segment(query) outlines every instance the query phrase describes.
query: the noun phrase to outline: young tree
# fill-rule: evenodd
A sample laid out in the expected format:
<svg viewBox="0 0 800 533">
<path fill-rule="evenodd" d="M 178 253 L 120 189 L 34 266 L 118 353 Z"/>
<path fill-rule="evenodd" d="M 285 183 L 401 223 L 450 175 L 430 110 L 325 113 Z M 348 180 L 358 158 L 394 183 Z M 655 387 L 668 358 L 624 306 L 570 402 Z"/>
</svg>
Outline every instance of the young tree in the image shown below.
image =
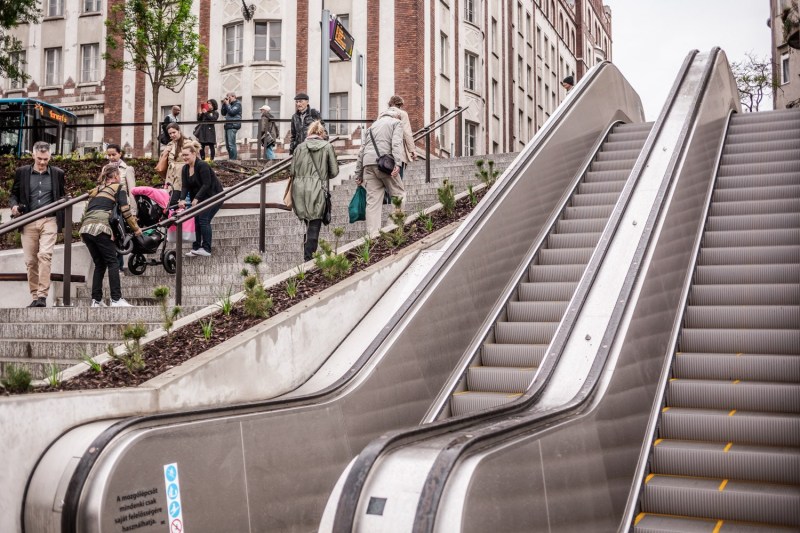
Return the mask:
<svg viewBox="0 0 800 533">
<path fill-rule="evenodd" d="M 198 20 L 191 12 L 192 0 L 126 0 L 113 6 L 106 24 L 108 30 L 106 42 L 108 51 L 104 55 L 111 68 L 132 70 L 144 73 L 149 80 L 152 92 L 152 132 L 151 143 L 153 156 L 158 157 L 159 91 L 162 87 L 174 92 L 180 92 L 187 82 L 196 78 L 200 67 L 201 58 L 207 54 L 206 48 L 200 44 L 197 28 Z"/>
<path fill-rule="evenodd" d="M 747 52 L 745 61 L 732 62 L 731 67 L 743 107 L 750 112 L 757 112 L 764 97 L 770 94 L 773 88 L 772 69 L 771 62 L 766 58 L 759 58 L 752 52 Z"/>
<path fill-rule="evenodd" d="M 0 0 L 0 76 L 21 82 L 28 82 L 29 76 L 22 70 L 22 64 L 18 63 L 12 54 L 22 51 L 21 42 L 7 32 L 21 24 L 37 22 L 40 14 L 38 0 Z"/>
</svg>

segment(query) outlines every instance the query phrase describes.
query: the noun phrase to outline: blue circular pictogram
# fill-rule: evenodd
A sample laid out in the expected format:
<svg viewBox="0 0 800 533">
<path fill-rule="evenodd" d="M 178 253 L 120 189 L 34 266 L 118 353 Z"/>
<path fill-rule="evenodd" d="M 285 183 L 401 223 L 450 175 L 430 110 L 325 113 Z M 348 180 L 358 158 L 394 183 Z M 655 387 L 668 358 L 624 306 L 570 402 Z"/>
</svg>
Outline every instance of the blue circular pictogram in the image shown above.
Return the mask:
<svg viewBox="0 0 800 533">
<path fill-rule="evenodd" d="M 177 477 L 177 469 L 174 465 L 170 465 L 166 468 L 165 475 L 168 481 L 172 482 L 173 480 L 174 482 Z"/>
<path fill-rule="evenodd" d="M 181 511 L 180 503 L 176 501 L 173 501 L 169 506 L 168 511 L 170 515 L 170 517 L 175 518 L 179 516 Z"/>
<path fill-rule="evenodd" d="M 178 484 L 172 483 L 168 485 L 167 489 L 167 493 L 168 497 L 170 500 L 178 498 L 179 492 Z"/>
</svg>

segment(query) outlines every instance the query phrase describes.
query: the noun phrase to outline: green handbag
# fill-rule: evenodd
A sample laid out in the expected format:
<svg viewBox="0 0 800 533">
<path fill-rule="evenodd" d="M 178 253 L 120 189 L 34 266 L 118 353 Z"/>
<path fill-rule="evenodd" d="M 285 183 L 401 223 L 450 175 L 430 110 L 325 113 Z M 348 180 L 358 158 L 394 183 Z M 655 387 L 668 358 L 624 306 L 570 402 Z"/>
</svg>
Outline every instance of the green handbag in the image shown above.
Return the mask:
<svg viewBox="0 0 800 533">
<path fill-rule="evenodd" d="M 366 220 L 366 189 L 362 186 L 358 186 L 349 204 L 349 222 L 354 223 L 361 220 Z"/>
</svg>

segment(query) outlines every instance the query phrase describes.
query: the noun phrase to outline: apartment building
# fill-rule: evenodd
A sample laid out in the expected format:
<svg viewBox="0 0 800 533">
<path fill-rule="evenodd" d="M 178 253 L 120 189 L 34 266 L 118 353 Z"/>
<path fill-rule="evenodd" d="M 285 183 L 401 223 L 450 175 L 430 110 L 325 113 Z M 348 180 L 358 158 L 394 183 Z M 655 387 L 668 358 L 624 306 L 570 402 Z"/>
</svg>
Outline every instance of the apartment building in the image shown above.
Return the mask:
<svg viewBox="0 0 800 533">
<path fill-rule="evenodd" d="M 773 109 L 780 109 L 796 107 L 800 106 L 800 52 L 797 48 L 800 44 L 800 13 L 797 0 L 770 0 L 770 18 L 767 22 L 771 29 L 771 40 L 773 75 Z"/>
<path fill-rule="evenodd" d="M 597 0 L 513 0 L 505 3 L 488 0 L 327 0 L 324 7 L 337 17 L 356 40 L 352 61 L 343 61 L 326 51 L 326 60 L 330 62 L 329 120 L 375 118 L 393 93 L 403 95 L 414 130 L 457 107 L 467 107 L 462 119 L 442 129 L 432 143 L 442 156 L 517 151 L 529 141 L 566 95 L 560 81 L 570 74 L 578 81 L 592 65 L 611 57 L 611 12 Z M 209 52 L 205 72 L 176 94 L 163 89 L 159 97 L 160 117 L 174 104 L 182 105 L 183 120 L 195 120 L 198 103 L 234 91 L 241 98 L 244 118 L 257 118 L 260 105 L 269 104 L 275 117 L 286 120 L 294 111 L 294 94 L 307 91 L 313 107 L 320 108 L 321 0 L 279 0 L 254 4 L 254 12 L 245 14 L 241 0 L 201 0 L 192 6 L 199 21 L 198 33 Z M 112 71 L 101 57 L 105 49 L 105 17 L 111 6 L 124 0 L 45 0 L 45 15 L 39 24 L 19 27 L 13 33 L 24 42 L 26 70 L 32 79 L 24 86 L 3 79 L 1 90 L 4 97 L 35 97 L 63 106 L 77 114 L 83 124 L 147 122 L 151 118 L 152 96 L 144 73 Z M 97 146 L 104 142 L 120 142 L 135 154 L 149 151 L 149 127 L 86 128 L 78 145 Z M 247 124 L 239 132 L 240 154 L 255 156 L 255 126 Z M 358 145 L 362 124 L 329 122 L 330 132 L 350 136 Z M 288 122 L 281 123 L 281 135 L 288 135 Z"/>
</svg>

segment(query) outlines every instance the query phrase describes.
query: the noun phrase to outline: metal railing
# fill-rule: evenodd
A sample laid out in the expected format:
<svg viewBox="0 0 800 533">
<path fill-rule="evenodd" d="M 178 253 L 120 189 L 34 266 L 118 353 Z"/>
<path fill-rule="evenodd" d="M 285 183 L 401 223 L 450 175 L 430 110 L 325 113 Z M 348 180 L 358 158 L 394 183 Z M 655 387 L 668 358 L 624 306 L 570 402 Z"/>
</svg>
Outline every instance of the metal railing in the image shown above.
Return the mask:
<svg viewBox="0 0 800 533">
<path fill-rule="evenodd" d="M 238 206 L 224 203 L 255 186 L 259 186 L 259 252 L 264 253 L 266 249 L 266 208 L 288 209 L 285 205 L 266 203 L 266 184 L 273 176 L 291 167 L 292 156 L 270 165 L 239 183 L 203 201 L 180 212 L 157 224 L 160 227 L 176 226 L 176 269 L 175 295 L 176 304 L 181 305 L 182 301 L 183 261 L 183 223 L 219 205 L 223 208 Z M 63 306 L 71 306 L 70 298 L 72 259 L 72 206 L 88 199 L 88 192 L 76 197 L 65 197 L 53 203 L 16 218 L 10 222 L 0 226 L 0 236 L 21 228 L 25 225 L 63 210 L 65 214 L 64 237 L 64 269 Z M 426 183 L 430 183 L 431 134 L 453 120 L 461 116 L 468 107 L 458 107 L 443 115 L 414 133 L 415 143 L 424 137 L 425 141 Z M 348 137 L 331 137 L 330 142 L 335 142 Z M 370 121 L 351 121 L 346 122 L 371 122 Z"/>
</svg>

